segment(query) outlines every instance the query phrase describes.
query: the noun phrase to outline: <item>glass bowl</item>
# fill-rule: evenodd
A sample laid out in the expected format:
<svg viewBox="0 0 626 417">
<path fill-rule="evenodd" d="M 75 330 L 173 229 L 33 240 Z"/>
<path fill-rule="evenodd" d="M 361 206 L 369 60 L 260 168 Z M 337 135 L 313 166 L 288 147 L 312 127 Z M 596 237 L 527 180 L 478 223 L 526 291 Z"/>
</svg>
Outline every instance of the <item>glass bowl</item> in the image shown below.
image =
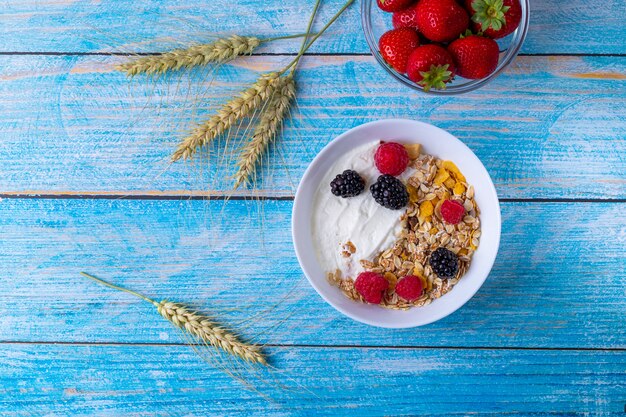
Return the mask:
<svg viewBox="0 0 626 417">
<path fill-rule="evenodd" d="M 527 34 L 529 22 L 529 0 L 520 0 L 522 15 L 518 28 L 511 34 L 497 41 L 500 48 L 499 62 L 495 71 L 486 78 L 475 80 L 469 80 L 457 76 L 453 81 L 447 84 L 446 89 L 439 90 L 431 89 L 427 92 L 419 85 L 412 81 L 405 75 L 396 71 L 387 64 L 379 52 L 378 41 L 381 35 L 393 28 L 391 21 L 392 14 L 379 9 L 375 0 L 362 0 L 361 14 L 362 24 L 366 39 L 372 54 L 383 68 L 394 78 L 403 84 L 415 90 L 434 95 L 457 95 L 475 90 L 488 83 L 513 61 L 520 49 Z"/>
</svg>

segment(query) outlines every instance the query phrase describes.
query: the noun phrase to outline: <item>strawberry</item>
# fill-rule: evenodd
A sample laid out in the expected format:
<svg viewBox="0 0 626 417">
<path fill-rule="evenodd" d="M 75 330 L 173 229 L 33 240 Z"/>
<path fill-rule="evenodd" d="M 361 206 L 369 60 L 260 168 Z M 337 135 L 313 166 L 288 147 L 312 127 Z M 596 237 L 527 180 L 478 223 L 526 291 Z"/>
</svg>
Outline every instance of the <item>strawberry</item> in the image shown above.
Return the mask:
<svg viewBox="0 0 626 417">
<path fill-rule="evenodd" d="M 522 12 L 519 0 L 465 0 L 465 7 L 470 12 L 474 30 L 494 39 L 498 39 L 508 35 L 517 29 L 520 23 Z"/>
<path fill-rule="evenodd" d="M 400 10 L 405 9 L 413 4 L 415 0 L 377 0 L 378 7 L 382 10 L 388 12 L 395 12 Z"/>
<path fill-rule="evenodd" d="M 439 42 L 446 42 L 451 41 L 459 37 L 469 27 L 469 18 L 467 12 L 454 0 L 422 0 L 416 5 L 417 21 L 417 25 L 420 31 L 424 36 L 432 41 Z"/>
<path fill-rule="evenodd" d="M 417 13 L 416 11 L 417 5 L 413 5 L 406 9 L 401 10 L 393 13 L 392 18 L 392 23 L 394 28 L 409 27 L 414 29 L 419 30 L 417 23 Z"/>
<path fill-rule="evenodd" d="M 410 55 L 407 66 L 407 74 L 410 79 L 423 87 L 426 92 L 431 88 L 440 89 L 445 89 L 445 84 L 451 81 L 455 73 L 455 65 L 452 57 L 445 48 L 434 44 L 428 44 L 416 48 Z"/>
<path fill-rule="evenodd" d="M 379 49 L 382 56 L 388 64 L 394 68 L 397 72 L 405 73 L 409 56 L 413 50 L 419 46 L 419 36 L 415 30 L 410 28 L 399 28 L 390 30 L 382 35 L 379 40 Z"/>
<path fill-rule="evenodd" d="M 475 35 L 470 35 L 454 41 L 448 46 L 448 50 L 456 63 L 458 75 L 468 79 L 477 79 L 484 78 L 494 72 L 498 64 L 499 56 L 499 47 L 495 40 L 486 37 Z"/>
</svg>

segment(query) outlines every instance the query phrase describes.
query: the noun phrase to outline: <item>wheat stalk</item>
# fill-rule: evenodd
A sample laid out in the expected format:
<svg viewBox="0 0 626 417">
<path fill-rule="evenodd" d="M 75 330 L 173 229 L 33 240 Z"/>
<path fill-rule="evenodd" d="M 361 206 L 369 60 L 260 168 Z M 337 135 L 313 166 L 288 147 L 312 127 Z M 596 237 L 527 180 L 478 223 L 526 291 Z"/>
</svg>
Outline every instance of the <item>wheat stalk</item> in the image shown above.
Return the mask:
<svg viewBox="0 0 626 417">
<path fill-rule="evenodd" d="M 280 78 L 280 82 L 273 95 L 268 101 L 260 117 L 258 124 L 255 129 L 251 139 L 242 151 L 238 164 L 238 170 L 235 176 L 235 182 L 234 189 L 238 188 L 242 184 L 249 183 L 250 179 L 256 168 L 258 162 L 276 135 L 290 109 L 291 104 L 296 94 L 296 88 L 293 76 L 293 71 L 286 76 Z"/>
<path fill-rule="evenodd" d="M 172 156 L 172 161 L 191 158 L 197 150 L 206 145 L 229 129 L 235 122 L 244 118 L 257 108 L 269 97 L 273 94 L 277 87 L 280 75 L 276 72 L 272 72 L 261 76 L 252 86 L 245 90 L 222 106 L 219 111 L 204 123 L 198 126 L 185 138 L 181 142 Z"/>
<path fill-rule="evenodd" d="M 196 339 L 232 355 L 236 356 L 247 362 L 267 365 L 267 361 L 261 350 L 260 346 L 243 342 L 239 338 L 235 333 L 219 325 L 211 318 L 203 315 L 188 308 L 182 304 L 172 302 L 165 300 L 158 302 L 139 293 L 110 283 L 94 276 L 81 271 L 80 274 L 105 286 L 125 292 L 134 295 L 155 306 L 160 315 L 169 321 L 175 326 L 185 331 Z"/>
<path fill-rule="evenodd" d="M 124 72 L 129 76 L 134 76 L 140 74 L 160 74 L 171 71 L 214 63 L 218 64 L 230 61 L 241 55 L 250 55 L 264 40 L 252 36 L 248 37 L 236 35 L 233 35 L 227 38 L 222 38 L 208 44 L 195 45 L 185 49 L 176 49 L 160 55 L 143 57 L 116 66 L 117 70 Z"/>
</svg>

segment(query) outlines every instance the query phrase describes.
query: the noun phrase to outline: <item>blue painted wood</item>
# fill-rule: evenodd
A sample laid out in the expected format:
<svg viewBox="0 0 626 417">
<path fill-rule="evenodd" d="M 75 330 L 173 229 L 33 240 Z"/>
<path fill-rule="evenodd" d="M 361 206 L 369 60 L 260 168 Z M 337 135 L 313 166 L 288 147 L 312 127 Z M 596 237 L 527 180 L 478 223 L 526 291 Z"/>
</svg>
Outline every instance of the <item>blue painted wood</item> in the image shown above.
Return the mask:
<svg viewBox="0 0 626 417">
<path fill-rule="evenodd" d="M 502 198 L 622 198 L 626 193 L 626 81 L 626 58 L 602 57 L 520 57 L 503 75 L 480 91 L 460 97 L 431 97 L 409 92 L 393 81 L 368 57 L 310 57 L 300 67 L 298 111 L 269 159 L 271 168 L 262 169 L 258 186 L 264 194 L 291 195 L 307 164 L 327 142 L 350 127 L 379 118 L 402 117 L 424 120 L 448 130 L 468 144 L 484 162 Z M 181 194 L 201 193 L 207 190 L 230 190 L 237 145 L 231 145 L 224 158 L 224 145 L 214 148 L 210 165 L 205 157 L 189 164 L 168 164 L 169 155 L 190 126 L 205 119 L 213 109 L 257 76 L 254 70 L 277 68 L 287 57 L 256 57 L 221 69 L 212 87 L 202 81 L 202 72 L 155 83 L 140 77 L 131 82 L 111 69 L 121 57 L 0 56 L 0 113 L 0 170 L 0 190 L 9 193 L 58 193 Z"/>
<path fill-rule="evenodd" d="M 159 298 L 168 298 L 201 306 L 207 312 L 216 312 L 229 325 L 254 316 L 243 334 L 265 343 L 319 345 L 515 347 L 626 348 L 626 328 L 623 314 L 626 309 L 624 293 L 626 205 L 614 203 L 503 203 L 503 231 L 501 249 L 493 271 L 480 292 L 458 312 L 435 324 L 416 329 L 400 330 L 375 329 L 349 320 L 325 304 L 305 280 L 294 257 L 290 234 L 291 201 L 214 201 L 209 204 L 199 201 L 69 200 L 7 199 L 0 202 L 0 303 L 1 307 L 0 341 L 43 342 L 180 343 L 179 335 L 147 304 L 128 295 L 104 288 L 77 275 L 82 269 Z"/>
<path fill-rule="evenodd" d="M 258 393 L 245 391 L 238 382 L 201 361 L 186 346 L 26 345 L 0 345 L 0 413 L 7 417 L 30 415 L 71 415 L 184 416 L 229 415 L 258 416 L 313 415 L 344 416 L 365 415 L 496 416 L 622 416 L 624 404 L 626 353 L 622 351 L 495 350 L 419 349 L 270 348 L 275 365 L 286 373 L 269 375 L 263 383 L 259 377 L 251 378 L 259 391 L 269 396 L 269 402 Z"/>
<path fill-rule="evenodd" d="M 207 41 L 207 34 L 239 33 L 272 36 L 299 33 L 303 31 L 313 6 L 313 0 L 297 0 L 286 2 L 264 2 L 262 8 L 256 0 L 225 1 L 179 0 L 174 3 L 166 0 L 107 0 L 99 2 L 40 2 L 32 0 L 6 0 L 2 3 L 0 31 L 0 51 L 55 51 L 72 52 L 117 51 L 125 52 L 158 51 L 186 41 Z M 623 17 L 626 13 L 626 4 L 621 0 L 606 0 L 599 8 L 596 2 L 572 0 L 565 3 L 546 0 L 531 0 L 531 26 L 522 53 L 589 53 L 622 54 L 626 49 L 626 27 L 623 23 Z M 327 53 L 370 53 L 360 27 L 360 1 L 332 28 L 330 35 L 322 38 L 312 51 Z M 322 3 L 317 28 L 327 21 L 345 0 L 327 0 Z M 271 52 L 296 52 L 298 41 L 291 41 L 272 46 Z"/>
<path fill-rule="evenodd" d="M 80 57 L 80 52 L 151 52 L 251 27 L 257 35 L 274 36 L 301 32 L 312 1 L 260 2 L 129 0 L 92 2 L 0 1 L 0 52 L 68 52 L 69 56 L 0 55 L 0 193 L 80 197 L 129 194 L 144 198 L 181 195 L 182 201 L 0 199 L 0 415 L 190 415 L 408 415 L 623 416 L 626 367 L 626 340 L 624 284 L 626 219 L 624 203 L 503 203 L 503 239 L 498 261 L 484 287 L 462 310 L 435 324 L 418 329 L 393 331 L 367 327 L 342 317 L 323 302 L 304 280 L 292 252 L 289 230 L 290 201 L 184 201 L 184 197 L 212 190 L 227 194 L 229 156 L 209 166 L 206 160 L 168 167 L 167 155 L 191 122 L 200 120 L 225 98 L 255 78 L 254 71 L 270 69 L 291 58 L 258 56 L 221 69 L 210 88 L 211 74 L 198 72 L 153 83 L 129 82 L 110 70 L 120 57 Z M 299 82 L 300 119 L 289 125 L 257 194 L 289 197 L 308 162 L 332 137 L 359 123 L 384 117 L 409 117 L 428 121 L 451 131 L 471 146 L 488 167 L 502 198 L 623 199 L 626 194 L 626 82 L 626 62 L 623 57 L 520 57 L 495 83 L 476 93 L 454 99 L 413 95 L 389 80 L 368 55 L 356 6 L 311 51 L 331 56 L 306 57 Z M 241 330 L 245 337 L 265 343 L 273 363 L 282 373 L 252 379 L 262 393 L 246 391 L 224 373 L 199 361 L 173 328 L 143 302 L 86 281 L 77 274 L 82 268 L 151 295 L 193 303 Z M 522 51 L 529 54 L 623 54 L 626 49 L 625 2 L 616 0 L 601 3 L 573 0 L 565 4 L 532 0 L 532 27 Z M 257 52 L 293 53 L 299 44 L 298 40 L 280 42 Z M 344 0 L 324 0 L 319 21 L 326 20 Z M 311 390 L 287 391 L 276 386 L 278 382 Z"/>
</svg>

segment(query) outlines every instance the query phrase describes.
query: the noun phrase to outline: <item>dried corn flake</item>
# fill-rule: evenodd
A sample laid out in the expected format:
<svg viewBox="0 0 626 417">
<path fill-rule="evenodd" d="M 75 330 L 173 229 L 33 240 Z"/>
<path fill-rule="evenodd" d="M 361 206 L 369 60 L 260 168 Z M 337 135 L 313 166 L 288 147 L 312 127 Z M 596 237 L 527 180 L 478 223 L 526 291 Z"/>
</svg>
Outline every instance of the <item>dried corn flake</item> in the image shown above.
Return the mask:
<svg viewBox="0 0 626 417">
<path fill-rule="evenodd" d="M 408 186 L 407 184 L 407 189 L 409 196 L 409 201 L 413 203 L 417 202 L 418 198 L 418 189 L 413 186 L 409 184 Z"/>
<path fill-rule="evenodd" d="M 433 181 L 436 185 L 442 185 L 450 176 L 449 172 L 446 169 L 442 168 L 438 170 L 436 175 Z"/>
<path fill-rule="evenodd" d="M 454 195 L 458 196 L 462 195 L 465 191 L 466 189 L 464 185 L 460 182 L 457 182 L 454 187 L 453 190 Z"/>
<path fill-rule="evenodd" d="M 396 276 L 393 273 L 389 272 L 385 272 L 384 275 L 385 278 L 389 283 L 392 289 L 395 288 L 396 285 L 398 280 Z"/>
<path fill-rule="evenodd" d="M 422 202 L 419 207 L 419 217 L 423 219 L 427 217 L 432 215 L 434 211 L 434 207 L 432 203 L 432 202 L 427 200 L 427 201 Z"/>
<path fill-rule="evenodd" d="M 404 146 L 407 151 L 408 155 L 411 160 L 414 160 L 418 158 L 421 152 L 421 144 L 413 143 L 415 144 L 405 144 Z"/>
<path fill-rule="evenodd" d="M 442 168 L 447 170 L 451 172 L 456 179 L 458 181 L 462 182 L 466 182 L 466 179 L 460 171 L 458 167 L 451 161 L 443 161 L 442 164 Z"/>
<path fill-rule="evenodd" d="M 454 178 L 448 178 L 445 182 L 444 180 L 444 184 L 448 189 L 452 190 L 456 184 L 456 180 L 455 182 Z"/>
</svg>

